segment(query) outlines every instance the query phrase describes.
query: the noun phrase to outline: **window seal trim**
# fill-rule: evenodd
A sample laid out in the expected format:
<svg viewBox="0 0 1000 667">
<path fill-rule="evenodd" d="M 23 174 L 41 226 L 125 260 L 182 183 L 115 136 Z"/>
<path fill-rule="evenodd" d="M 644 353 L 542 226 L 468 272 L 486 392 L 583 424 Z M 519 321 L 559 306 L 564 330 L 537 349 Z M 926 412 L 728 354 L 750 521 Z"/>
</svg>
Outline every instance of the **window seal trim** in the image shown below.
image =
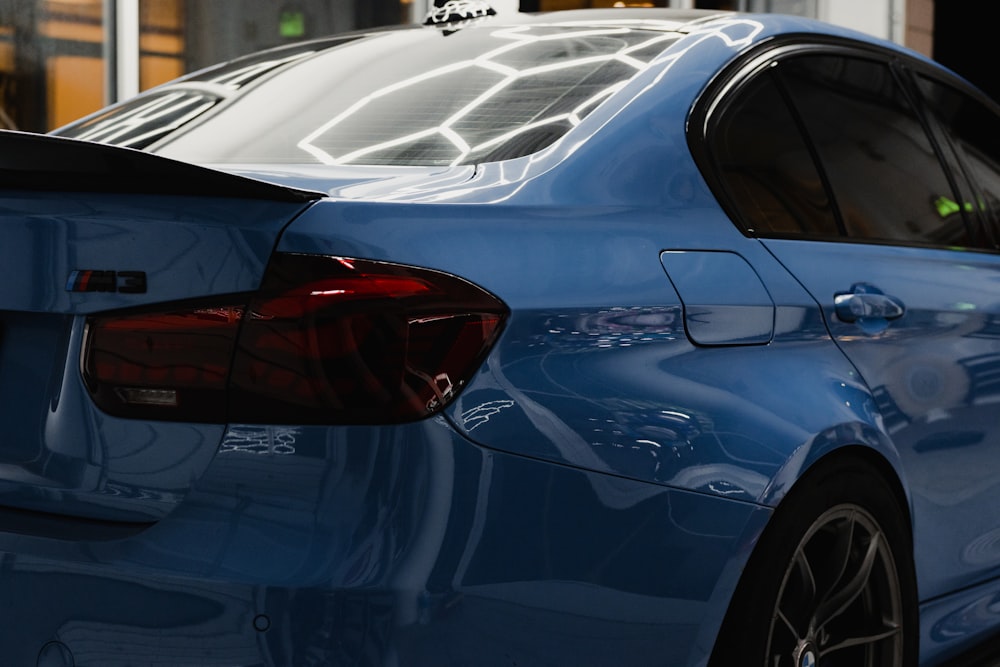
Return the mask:
<svg viewBox="0 0 1000 667">
<path fill-rule="evenodd" d="M 766 39 L 736 58 L 713 77 L 693 102 L 686 125 L 688 147 L 710 190 L 736 228 L 747 238 L 777 238 L 831 242 L 863 243 L 955 251 L 956 247 L 913 241 L 851 237 L 846 234 L 837 203 L 808 134 L 803 136 L 833 208 L 835 219 L 844 236 L 835 238 L 814 235 L 761 233 L 749 225 L 733 202 L 711 152 L 710 139 L 713 119 L 723 112 L 734 92 L 786 58 L 803 54 L 841 55 L 877 61 L 887 66 L 901 87 L 930 141 L 951 188 L 955 191 L 955 178 L 934 137 L 922 97 L 915 99 L 910 87 L 912 75 L 919 73 L 968 93 L 989 105 L 1000 114 L 1000 106 L 955 74 L 942 76 L 942 72 L 921 60 L 882 46 L 835 36 L 806 33 L 791 33 Z M 776 84 L 796 122 L 798 130 L 802 132 L 801 121 L 797 107 L 789 101 L 787 92 L 779 77 L 774 77 Z M 961 246 L 960 251 L 997 253 L 1000 249 Z M 968 230 L 970 222 L 963 213 L 963 219 Z"/>
</svg>

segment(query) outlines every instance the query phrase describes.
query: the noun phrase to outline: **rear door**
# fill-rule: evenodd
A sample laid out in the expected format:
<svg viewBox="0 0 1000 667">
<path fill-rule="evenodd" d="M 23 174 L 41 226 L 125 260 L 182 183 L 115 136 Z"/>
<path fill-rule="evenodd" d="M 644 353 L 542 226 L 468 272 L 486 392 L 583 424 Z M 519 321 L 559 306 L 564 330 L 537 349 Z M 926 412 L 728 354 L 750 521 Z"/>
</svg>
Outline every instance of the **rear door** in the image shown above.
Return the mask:
<svg viewBox="0 0 1000 667">
<path fill-rule="evenodd" d="M 258 286 L 280 231 L 315 195 L 255 182 L 129 150 L 41 136 L 0 132 L 0 302 L 0 507 L 131 522 L 153 521 L 171 510 L 210 461 L 222 435 L 223 424 L 154 423 L 110 417 L 96 409 L 80 379 L 80 354 L 88 314 L 253 290 Z"/>
<path fill-rule="evenodd" d="M 733 214 L 795 276 L 821 305 L 831 334 L 873 392 L 885 433 L 900 452 L 911 489 L 918 570 L 923 600 L 975 582 L 1000 572 L 1000 513 L 983 509 L 1000 506 L 1000 487 L 994 480 L 1000 443 L 1000 263 L 987 222 L 949 141 L 917 111 L 918 96 L 909 76 L 879 54 L 832 48 L 805 52 L 789 49 L 758 61 L 746 74 L 747 79 L 711 119 L 710 147 Z"/>
</svg>

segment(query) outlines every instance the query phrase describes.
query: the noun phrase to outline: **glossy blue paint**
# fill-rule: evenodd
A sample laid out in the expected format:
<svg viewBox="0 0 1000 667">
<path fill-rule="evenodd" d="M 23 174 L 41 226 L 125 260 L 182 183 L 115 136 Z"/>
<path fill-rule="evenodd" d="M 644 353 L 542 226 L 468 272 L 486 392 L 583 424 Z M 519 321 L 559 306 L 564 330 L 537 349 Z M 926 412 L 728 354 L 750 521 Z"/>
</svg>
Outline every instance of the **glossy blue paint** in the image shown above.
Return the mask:
<svg viewBox="0 0 1000 667">
<path fill-rule="evenodd" d="M 9 191 L 0 194 L 0 557 L 0 649 L 13 664 L 127 664 L 153 661 L 195 664 L 675 665 L 705 667 L 738 579 L 772 512 L 810 468 L 837 451 L 878 461 L 910 509 L 921 607 L 922 664 L 932 665 L 1000 628 L 994 609 L 1000 590 L 1000 526 L 993 515 L 996 426 L 996 256 L 984 253 L 749 238 L 723 212 L 689 151 L 685 132 L 692 104 L 719 69 L 756 44 L 788 32 L 853 35 L 848 31 L 789 17 L 736 15 L 696 24 L 553 145 L 526 157 L 473 166 L 224 165 L 228 171 L 328 194 L 314 204 L 192 196 Z M 363 258 L 431 268 L 463 277 L 500 297 L 512 313 L 481 368 L 442 414 L 413 424 L 341 427 L 150 422 L 109 417 L 96 410 L 79 375 L 87 313 L 256 289 L 273 251 Z M 67 292 L 66 276 L 80 270 L 146 270 L 146 294 Z"/>
<path fill-rule="evenodd" d="M 202 474 L 212 459 L 224 427 L 211 424 L 153 423 L 113 418 L 97 411 L 79 376 L 84 321 L 63 316 L 17 315 L 3 318 L 5 333 L 0 359 L 0 399 L 4 406 L 0 444 L 0 490 L 5 506 L 107 521 L 148 522 L 161 518 L 182 501 L 192 482 Z"/>
<path fill-rule="evenodd" d="M 915 550 L 923 600 L 996 577 L 1000 572 L 1000 516 L 978 510 L 1000 502 L 992 470 L 1000 429 L 995 405 L 1000 389 L 995 379 L 1000 343 L 1000 303 L 994 286 L 1000 278 L 1000 260 L 991 254 L 962 251 L 768 240 L 764 242 L 824 305 L 825 316 L 838 343 L 871 388 L 884 430 L 898 450 L 913 504 Z M 905 313 L 874 328 L 864 326 L 865 321 L 844 322 L 835 313 L 834 296 L 863 281 L 905 306 Z"/>
<path fill-rule="evenodd" d="M 954 594 L 945 599 L 931 601 L 921 606 L 921 654 L 924 664 L 938 664 L 951 657 L 959 660 L 963 649 L 978 642 L 991 641 L 999 621 L 998 617 L 1000 592 L 994 581 L 987 585 L 975 587 Z"/>
<path fill-rule="evenodd" d="M 244 292 L 257 288 L 278 233 L 305 204 L 194 197 L 69 193 L 5 192 L 0 195 L 0 336 L 0 480 L 0 491 L 7 506 L 99 519 L 142 522 L 161 518 L 180 501 L 211 460 L 224 426 L 152 423 L 111 418 L 98 412 L 82 384 L 79 372 L 84 323 L 81 314 L 208 295 Z M 145 271 L 148 286 L 144 293 L 66 291 L 66 277 L 76 269 Z"/>
<path fill-rule="evenodd" d="M 699 345 L 732 345 L 763 344 L 771 341 L 774 331 L 775 306 L 762 282 L 749 264 L 737 254 L 724 252 L 668 251 L 661 254 L 661 261 L 683 303 L 685 329 L 692 342 Z"/>
<path fill-rule="evenodd" d="M 706 213 L 698 227 L 681 226 L 668 209 L 567 210 L 566 217 L 554 216 L 555 205 L 529 207 L 513 201 L 494 206 L 320 202 L 295 221 L 282 236 L 279 250 L 397 260 L 456 273 L 502 296 L 514 312 L 505 332 L 479 376 L 465 389 L 448 413 L 456 426 L 482 445 L 579 467 L 773 505 L 809 464 L 840 446 L 863 444 L 875 449 L 894 466 L 898 459 L 889 441 L 880 432 L 874 399 L 830 339 L 817 304 L 756 240 L 743 238 L 724 215 Z M 767 347 L 700 349 L 685 337 L 682 304 L 660 264 L 660 248 L 675 247 L 737 247 L 750 259 L 774 303 L 774 342 Z M 462 251 L 446 251 L 461 228 Z M 793 395 L 786 390 L 790 383 L 801 389 Z M 690 200 L 686 193 L 677 210 Z"/>
<path fill-rule="evenodd" d="M 702 660 L 706 647 L 695 642 L 700 633 L 710 636 L 720 620 L 719 582 L 734 578 L 768 512 L 747 504 L 582 471 L 482 449 L 459 437 L 443 419 L 433 419 L 399 428 L 230 426 L 213 462 L 177 511 L 134 537 L 107 542 L 53 540 L 42 531 L 32 536 L 0 535 L 4 566 L 3 644 L 11 661 L 19 664 L 52 640 L 66 645 L 80 664 L 195 660 L 200 664 L 355 664 L 359 654 L 372 664 L 385 664 L 401 654 L 409 661 L 450 665 L 571 662 L 584 665 L 647 664 L 652 654 L 672 665 Z M 680 579 L 673 574 L 696 566 L 699 575 Z"/>
<path fill-rule="evenodd" d="M 79 314 L 199 296 L 248 291 L 258 286 L 278 233 L 306 204 L 220 198 L 71 193 L 13 192 L 0 192 L 0 310 L 39 313 Z M 147 272 L 147 292 L 140 294 L 109 292 L 74 293 L 66 290 L 66 281 L 72 270 L 137 270 Z"/>
</svg>

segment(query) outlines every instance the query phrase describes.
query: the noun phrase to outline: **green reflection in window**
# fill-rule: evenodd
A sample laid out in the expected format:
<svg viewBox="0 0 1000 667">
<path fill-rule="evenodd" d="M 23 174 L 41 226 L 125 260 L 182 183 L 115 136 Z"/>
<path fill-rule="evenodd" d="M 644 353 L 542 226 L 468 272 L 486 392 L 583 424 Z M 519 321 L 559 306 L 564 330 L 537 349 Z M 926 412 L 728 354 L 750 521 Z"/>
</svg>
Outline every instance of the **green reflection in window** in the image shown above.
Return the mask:
<svg viewBox="0 0 1000 667">
<path fill-rule="evenodd" d="M 279 33 L 282 38 L 299 38 L 305 36 L 305 16 L 303 12 L 299 11 L 284 11 L 280 13 L 279 26 Z"/>
</svg>

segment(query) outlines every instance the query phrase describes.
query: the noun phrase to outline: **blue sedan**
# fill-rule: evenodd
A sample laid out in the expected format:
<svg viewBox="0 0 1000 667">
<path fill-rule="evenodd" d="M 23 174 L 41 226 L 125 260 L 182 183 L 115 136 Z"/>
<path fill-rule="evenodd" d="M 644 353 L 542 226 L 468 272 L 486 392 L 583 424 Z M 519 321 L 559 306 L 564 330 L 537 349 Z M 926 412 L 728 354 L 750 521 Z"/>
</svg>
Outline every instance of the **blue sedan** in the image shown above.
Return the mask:
<svg viewBox="0 0 1000 667">
<path fill-rule="evenodd" d="M 943 665 L 1000 633 L 1000 211 L 1000 117 L 997 106 L 962 80 L 915 53 L 822 23 L 774 15 L 636 9 L 497 16 L 480 4 L 458 3 L 421 26 L 347 34 L 258 53 L 168 83 L 44 136 L 3 131 L 0 276 L 0 656 L 9 665 L 418 666 L 902 667 Z"/>
</svg>

